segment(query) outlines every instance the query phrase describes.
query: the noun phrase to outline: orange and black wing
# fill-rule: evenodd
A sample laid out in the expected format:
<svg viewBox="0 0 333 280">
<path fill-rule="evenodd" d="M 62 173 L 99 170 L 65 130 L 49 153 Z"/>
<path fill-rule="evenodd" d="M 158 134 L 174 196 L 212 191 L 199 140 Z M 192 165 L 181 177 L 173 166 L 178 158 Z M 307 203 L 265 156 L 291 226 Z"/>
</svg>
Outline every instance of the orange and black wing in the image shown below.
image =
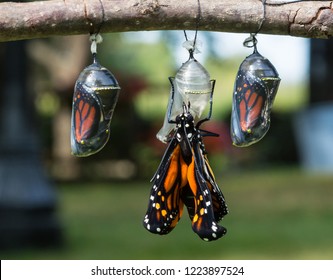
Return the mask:
<svg viewBox="0 0 333 280">
<path fill-rule="evenodd" d="M 208 159 L 206 155 L 204 155 L 204 161 L 205 165 L 204 169 L 204 173 L 203 175 L 205 179 L 211 195 L 213 206 L 214 216 L 217 222 L 221 221 L 225 215 L 227 215 L 229 212 L 224 196 L 221 190 L 217 184 L 212 170 L 209 164 Z"/>
<path fill-rule="evenodd" d="M 101 116 L 100 105 L 96 97 L 83 88 L 82 84 L 77 84 L 76 90 L 74 94 L 73 107 L 73 114 L 74 120 L 73 125 L 74 125 L 73 129 L 75 140 L 79 143 L 81 143 L 87 139 L 94 137 L 98 132 L 98 127 Z"/>
<path fill-rule="evenodd" d="M 247 146 L 260 140 L 267 132 L 269 125 L 269 116 L 267 116 L 268 108 L 268 95 L 269 93 L 265 85 L 261 79 L 250 72 L 246 72 L 240 71 L 236 79 L 232 103 L 231 126 L 231 135 L 234 145 L 239 146 Z"/>
<path fill-rule="evenodd" d="M 108 122 L 104 120 L 104 116 L 102 110 L 102 105 L 98 97 L 92 92 L 84 87 L 81 83 L 77 82 L 75 88 L 73 99 L 72 112 L 71 137 L 71 142 L 72 154 L 79 156 L 87 156 L 97 152 L 104 147 L 109 137 Z"/>
<path fill-rule="evenodd" d="M 194 140 L 193 149 L 194 147 L 194 153 L 196 156 L 198 165 L 198 169 L 202 171 L 202 175 L 206 181 L 206 182 L 211 194 L 213 205 L 214 215 L 217 222 L 219 222 L 224 216 L 228 214 L 228 210 L 223 193 L 217 184 L 215 178 L 212 168 L 210 166 L 207 156 L 207 154 L 203 140 L 203 137 L 212 136 L 216 137 L 220 135 L 209 131 L 198 129 L 198 132 Z"/>
<path fill-rule="evenodd" d="M 196 137 L 195 142 L 196 143 L 193 147 L 196 160 L 199 170 L 202 170 L 202 175 L 206 182 L 211 194 L 213 205 L 214 215 L 217 222 L 219 222 L 224 216 L 228 214 L 228 208 L 223 194 L 221 190 L 217 184 L 215 178 L 212 168 L 210 166 L 204 144 L 202 135 L 207 136 L 217 136 L 214 133 L 206 131 L 199 130 L 199 132 Z"/>
<path fill-rule="evenodd" d="M 228 213 L 228 210 L 222 193 L 213 179 L 209 177 L 209 173 L 206 173 L 206 162 L 201 149 L 199 143 L 194 143 L 193 148 L 193 155 L 192 160 L 188 167 L 187 177 L 188 181 L 188 185 L 182 189 L 181 196 L 182 200 L 187 207 L 189 215 L 192 221 L 192 230 L 197 233 L 200 238 L 206 241 L 211 241 L 216 240 L 226 234 L 226 228 L 217 224 L 219 220 Z"/>
<path fill-rule="evenodd" d="M 182 182 L 184 179 L 184 174 L 186 174 L 186 170 L 181 170 L 185 167 L 180 154 L 180 147 L 175 138 L 169 143 L 169 145 L 159 167 L 152 180 L 153 185 L 151 191 L 147 211 L 143 221 L 143 224 L 146 229 L 152 233 L 163 235 L 169 233 L 176 225 L 181 217 L 183 209 L 183 203 L 180 199 L 180 194 L 179 194 Z"/>
</svg>

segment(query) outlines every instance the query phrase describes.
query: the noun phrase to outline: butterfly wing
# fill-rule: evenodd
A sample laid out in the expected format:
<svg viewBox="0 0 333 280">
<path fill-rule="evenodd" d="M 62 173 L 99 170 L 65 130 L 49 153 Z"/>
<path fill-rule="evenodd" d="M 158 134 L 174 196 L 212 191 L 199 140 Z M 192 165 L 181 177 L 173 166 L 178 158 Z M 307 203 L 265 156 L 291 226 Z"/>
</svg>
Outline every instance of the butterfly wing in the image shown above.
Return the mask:
<svg viewBox="0 0 333 280">
<path fill-rule="evenodd" d="M 192 158 L 191 162 L 188 167 L 187 176 L 188 184 L 182 189 L 181 198 L 188 210 L 189 215 L 192 221 L 192 230 L 197 233 L 202 240 L 209 241 L 216 240 L 223 236 L 227 231 L 224 227 L 217 224 L 220 219 L 228 213 L 228 210 L 222 193 L 211 176 L 211 170 L 208 164 L 208 166 L 210 171 L 208 172 L 207 167 L 208 161 L 206 162 L 199 143 L 196 139 L 193 139 Z"/>
<path fill-rule="evenodd" d="M 184 188 L 183 187 L 184 191 L 181 195 L 182 199 L 187 207 L 188 209 L 189 215 L 192 221 L 192 228 L 194 232 L 198 234 L 199 237 L 205 241 L 211 241 L 216 240 L 226 234 L 226 228 L 217 224 L 217 222 L 215 218 L 214 209 L 212 198 L 208 185 L 196 163 L 196 161 L 193 157 L 193 160 L 188 168 L 188 189 Z"/>
<path fill-rule="evenodd" d="M 165 153 L 157 171 L 153 177 L 153 186 L 150 195 L 148 209 L 143 221 L 144 227 L 152 233 L 163 234 L 169 233 L 176 225 L 182 214 L 184 203 L 187 207 L 192 223 L 192 229 L 205 241 L 217 240 L 226 233 L 226 229 L 216 223 L 228 212 L 223 195 L 216 183 L 211 169 L 204 155 L 204 148 L 199 139 L 201 137 L 200 132 L 194 126 L 193 117 L 184 106 L 184 113 L 176 117 L 177 129 Z"/>
<path fill-rule="evenodd" d="M 170 232 L 176 225 L 181 217 L 183 208 L 183 203 L 180 199 L 179 193 L 183 179 L 182 179 L 184 172 L 183 168 L 186 168 L 181 160 L 180 153 L 180 147 L 174 137 L 168 147 L 159 167 L 152 180 L 153 185 L 151 191 L 147 211 L 143 223 L 144 227 L 150 232 L 162 235 Z"/>
<path fill-rule="evenodd" d="M 231 135 L 234 146 L 248 146 L 260 140 L 268 131 L 270 122 L 268 112 L 268 91 L 263 81 L 259 77 L 255 76 L 250 72 L 239 71 L 235 84 L 235 88 L 232 103 L 231 126 Z"/>
<path fill-rule="evenodd" d="M 98 131 L 98 124 L 101 116 L 100 105 L 98 99 L 86 90 L 81 84 L 77 84 L 74 95 L 73 106 L 73 118 L 74 131 L 75 140 L 80 143 L 87 139 L 93 137 Z"/>
<path fill-rule="evenodd" d="M 202 170 L 202 174 L 210 191 L 211 196 L 213 205 L 214 215 L 216 222 L 219 222 L 224 216 L 228 214 L 228 208 L 223 194 L 221 190 L 217 184 L 215 178 L 212 168 L 210 166 L 205 148 L 203 141 L 202 134 L 202 130 L 198 131 L 195 141 L 196 143 L 193 147 L 194 153 L 199 170 Z M 207 131 L 203 131 L 205 135 L 210 135 L 215 136 L 215 134 Z"/>
<path fill-rule="evenodd" d="M 88 156 L 101 150 L 109 139 L 109 121 L 105 121 L 101 102 L 94 92 L 87 88 L 81 83 L 77 81 L 74 92 L 72 111 L 71 134 L 71 144 L 72 154 L 78 156 Z"/>
<path fill-rule="evenodd" d="M 209 164 L 207 156 L 205 154 L 204 159 L 205 165 L 204 170 L 204 174 L 203 174 L 210 192 L 212 200 L 214 215 L 216 222 L 218 222 L 222 220 L 224 216 L 228 214 L 229 211 L 223 194 L 221 190 L 217 184 L 214 177 L 213 172 Z"/>
</svg>

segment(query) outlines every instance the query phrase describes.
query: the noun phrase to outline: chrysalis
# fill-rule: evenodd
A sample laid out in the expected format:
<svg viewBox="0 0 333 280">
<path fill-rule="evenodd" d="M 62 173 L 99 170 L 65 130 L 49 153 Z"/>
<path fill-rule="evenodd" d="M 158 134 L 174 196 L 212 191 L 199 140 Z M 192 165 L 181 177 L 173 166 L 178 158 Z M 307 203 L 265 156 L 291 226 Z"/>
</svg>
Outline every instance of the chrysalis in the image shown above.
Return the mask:
<svg viewBox="0 0 333 280">
<path fill-rule="evenodd" d="M 157 134 L 157 138 L 161 141 L 165 143 L 169 141 L 173 131 L 176 127 L 174 123 L 170 123 L 169 120 L 174 119 L 183 112 L 183 103 L 187 104 L 190 103 L 190 112 L 194 118 L 199 118 L 205 109 L 208 102 L 211 102 L 211 98 L 214 90 L 215 80 L 211 80 L 208 71 L 193 57 L 193 47 L 189 49 L 190 57 L 180 68 L 174 77 L 170 77 L 171 88 L 167 110 L 164 121 L 163 126 Z M 192 42 L 190 41 L 186 41 L 185 43 Z"/>
<path fill-rule="evenodd" d="M 234 145 L 242 147 L 250 145 L 257 142 L 263 138 L 267 132 L 270 126 L 270 115 L 273 103 L 279 86 L 280 80 L 278 73 L 275 68 L 269 60 L 261 55 L 255 48 L 253 53 L 244 60 L 240 66 L 235 83 L 232 103 L 231 126 L 231 136 Z"/>
<path fill-rule="evenodd" d="M 96 53 L 93 53 L 94 57 L 93 63 L 84 69 L 80 74 L 75 84 L 72 108 L 71 133 L 71 144 L 72 154 L 79 157 L 83 157 L 91 155 L 101 150 L 107 142 L 110 136 L 110 124 L 120 91 L 120 88 L 116 79 L 110 71 L 99 64 L 96 58 Z"/>
</svg>

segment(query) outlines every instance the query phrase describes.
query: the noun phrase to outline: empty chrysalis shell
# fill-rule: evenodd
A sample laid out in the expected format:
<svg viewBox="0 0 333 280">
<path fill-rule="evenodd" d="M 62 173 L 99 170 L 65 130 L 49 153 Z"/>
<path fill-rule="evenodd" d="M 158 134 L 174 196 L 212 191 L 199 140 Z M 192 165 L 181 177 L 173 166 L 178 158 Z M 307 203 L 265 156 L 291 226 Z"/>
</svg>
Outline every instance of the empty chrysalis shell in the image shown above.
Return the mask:
<svg viewBox="0 0 333 280">
<path fill-rule="evenodd" d="M 187 104 L 190 103 L 190 111 L 194 118 L 199 118 L 203 112 L 213 93 L 215 80 L 210 80 L 210 76 L 208 72 L 191 54 L 189 60 L 182 65 L 174 77 L 170 77 L 169 79 L 171 83 L 171 90 L 169 98 L 168 106 L 164 121 L 163 126 L 157 134 L 157 138 L 162 142 L 166 142 L 170 139 L 170 135 L 175 128 L 175 124 L 168 121 L 175 120 L 176 116 L 182 113 L 183 109 L 183 103 Z"/>
<path fill-rule="evenodd" d="M 72 154 L 76 156 L 83 157 L 91 155 L 98 152 L 104 147 L 108 140 L 110 135 L 110 125 L 113 114 L 120 92 L 120 88 L 116 79 L 110 71 L 101 65 L 94 58 L 94 63 L 85 68 L 80 74 L 75 84 L 72 109 L 71 134 L 71 146 Z"/>
<path fill-rule="evenodd" d="M 242 147 L 250 145 L 257 142 L 263 138 L 267 132 L 270 126 L 270 115 L 274 100 L 279 86 L 280 80 L 278 73 L 270 61 L 258 53 L 255 48 L 254 53 L 247 57 L 241 64 L 236 78 L 232 102 L 231 125 L 231 136 L 234 145 Z"/>
</svg>

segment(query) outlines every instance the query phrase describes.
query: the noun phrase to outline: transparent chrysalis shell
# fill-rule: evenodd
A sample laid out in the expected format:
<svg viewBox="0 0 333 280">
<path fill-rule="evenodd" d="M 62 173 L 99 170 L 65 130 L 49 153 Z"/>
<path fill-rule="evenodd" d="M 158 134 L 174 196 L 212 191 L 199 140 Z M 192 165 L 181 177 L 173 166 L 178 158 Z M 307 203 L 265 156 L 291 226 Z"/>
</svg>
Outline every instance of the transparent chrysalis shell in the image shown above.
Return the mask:
<svg viewBox="0 0 333 280">
<path fill-rule="evenodd" d="M 175 124 L 168 121 L 175 120 L 176 116 L 183 112 L 183 103 L 187 104 L 190 103 L 190 111 L 194 118 L 199 118 L 205 109 L 207 104 L 211 99 L 214 88 L 215 80 L 210 80 L 210 76 L 207 70 L 191 55 L 190 56 L 189 60 L 182 65 L 174 77 L 170 77 L 171 88 L 167 110 L 162 128 L 160 130 L 156 135 L 159 140 L 165 143 L 169 141 L 170 136 L 175 128 Z"/>
<path fill-rule="evenodd" d="M 110 136 L 110 125 L 113 114 L 120 92 L 120 88 L 116 79 L 112 73 L 107 69 L 99 64 L 95 58 L 94 62 L 83 70 L 80 74 L 76 82 L 74 90 L 72 109 L 71 132 L 71 146 L 72 154 L 79 157 L 83 157 L 91 155 L 101 150 L 107 142 Z"/>
<path fill-rule="evenodd" d="M 270 115 L 274 100 L 279 86 L 280 80 L 278 73 L 275 68 L 269 60 L 258 53 L 255 48 L 254 53 L 247 57 L 241 64 L 236 78 L 232 102 L 231 125 L 231 136 L 234 145 L 242 147 L 250 145 L 257 142 L 263 138 L 269 129 L 270 125 Z"/>
</svg>

